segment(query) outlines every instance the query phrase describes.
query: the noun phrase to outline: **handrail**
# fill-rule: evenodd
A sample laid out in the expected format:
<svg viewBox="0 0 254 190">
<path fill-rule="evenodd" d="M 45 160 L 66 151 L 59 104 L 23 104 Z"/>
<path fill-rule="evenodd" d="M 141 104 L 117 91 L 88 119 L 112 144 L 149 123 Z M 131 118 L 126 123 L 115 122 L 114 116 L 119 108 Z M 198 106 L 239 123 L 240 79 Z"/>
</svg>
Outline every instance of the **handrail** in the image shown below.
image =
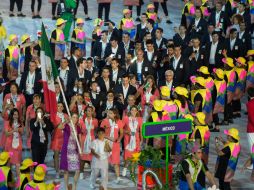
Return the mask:
<svg viewBox="0 0 254 190">
<path fill-rule="evenodd" d="M 142 189 L 145 190 L 146 190 L 146 177 L 148 173 L 149 173 L 154 176 L 155 179 L 161 190 L 162 188 L 162 184 L 159 179 L 156 173 L 149 169 L 147 169 L 147 171 L 146 169 L 142 175 Z"/>
</svg>

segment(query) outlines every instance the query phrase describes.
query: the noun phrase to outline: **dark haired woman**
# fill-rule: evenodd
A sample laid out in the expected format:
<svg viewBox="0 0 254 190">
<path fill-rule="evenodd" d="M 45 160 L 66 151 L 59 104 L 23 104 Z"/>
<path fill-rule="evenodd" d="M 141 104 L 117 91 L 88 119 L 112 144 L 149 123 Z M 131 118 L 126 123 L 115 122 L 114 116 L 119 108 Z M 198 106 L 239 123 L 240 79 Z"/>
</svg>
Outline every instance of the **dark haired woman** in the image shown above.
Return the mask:
<svg viewBox="0 0 254 190">
<path fill-rule="evenodd" d="M 143 118 L 143 122 L 145 122 L 148 120 L 150 111 L 151 111 L 153 103 L 154 100 L 160 97 L 159 90 L 157 89 L 155 81 L 153 76 L 152 75 L 148 75 L 146 78 L 146 80 L 143 86 L 140 87 L 136 95 L 136 97 L 142 96 L 141 97 L 141 105 Z"/>
<path fill-rule="evenodd" d="M 105 118 L 102 122 L 100 126 L 104 128 L 105 128 L 106 133 L 105 134 L 107 139 L 110 140 L 110 146 L 111 146 L 113 151 L 112 152 L 109 158 L 109 163 L 114 166 L 115 170 L 115 173 L 117 178 L 115 182 L 117 183 L 121 180 L 120 177 L 120 143 L 123 137 L 123 124 L 121 120 L 117 109 L 112 108 L 108 110 L 107 114 L 107 118 Z"/>
<path fill-rule="evenodd" d="M 10 113 L 9 116 L 8 122 L 5 122 L 4 129 L 6 137 L 5 145 L 4 150 L 8 152 L 12 152 L 14 154 L 13 155 L 10 160 L 10 164 L 16 166 L 16 172 L 18 177 L 19 175 L 19 169 L 22 158 L 22 140 L 23 126 L 21 121 L 20 120 L 20 116 L 18 110 L 15 108 L 13 108 Z"/>
<path fill-rule="evenodd" d="M 3 105 L 4 108 L 10 104 L 12 103 L 17 110 L 18 110 L 21 122 L 25 121 L 24 120 L 26 104 L 26 101 L 24 95 L 19 93 L 19 89 L 17 84 L 15 83 L 11 83 L 10 86 L 10 93 L 6 94 L 4 98 Z"/>
<path fill-rule="evenodd" d="M 70 170 L 75 172 L 74 178 L 74 182 L 72 188 L 74 190 L 78 189 L 77 188 L 77 183 L 79 178 L 80 172 L 80 161 L 79 156 L 78 147 L 75 137 L 76 139 L 75 134 L 77 135 L 77 138 L 80 137 L 80 127 L 78 123 L 79 119 L 78 115 L 77 113 L 73 113 L 70 119 L 71 119 L 72 122 L 74 126 L 74 130 L 71 126 L 71 122 L 66 123 L 66 124 L 61 127 L 63 129 L 64 133 L 64 139 L 62 148 L 61 153 L 60 169 L 64 171 L 64 175 L 65 189 L 70 189 L 67 187 L 71 185 L 72 184 L 69 185 L 69 174 Z"/>
<path fill-rule="evenodd" d="M 42 108 L 40 107 L 39 106 L 36 110 L 36 117 L 30 120 L 30 129 L 32 133 L 31 147 L 32 153 L 32 157 L 33 161 L 38 163 L 39 164 L 43 164 L 47 153 L 48 141 L 48 132 L 50 132 L 50 134 L 53 130 L 53 126 L 49 119 L 46 117 L 44 112 Z"/>
<path fill-rule="evenodd" d="M 83 173 L 84 167 L 87 163 L 88 161 L 89 165 L 92 160 L 91 145 L 92 142 L 95 138 L 95 131 L 98 126 L 98 121 L 95 117 L 94 119 L 94 108 L 91 106 L 87 106 L 85 110 L 86 116 L 85 120 L 81 119 L 79 121 L 81 128 L 81 135 L 80 142 L 82 151 L 81 158 L 81 173 L 80 178 L 83 179 Z"/>
</svg>

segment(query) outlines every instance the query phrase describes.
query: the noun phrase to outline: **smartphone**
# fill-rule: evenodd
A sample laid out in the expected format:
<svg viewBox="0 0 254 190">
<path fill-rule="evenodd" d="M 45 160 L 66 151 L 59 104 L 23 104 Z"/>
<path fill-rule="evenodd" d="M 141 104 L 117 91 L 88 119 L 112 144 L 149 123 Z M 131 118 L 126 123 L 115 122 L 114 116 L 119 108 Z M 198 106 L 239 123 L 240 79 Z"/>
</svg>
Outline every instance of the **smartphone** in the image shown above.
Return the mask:
<svg viewBox="0 0 254 190">
<path fill-rule="evenodd" d="M 39 119 L 42 119 L 42 114 L 43 113 L 39 112 L 38 111 L 37 116 Z"/>
<path fill-rule="evenodd" d="M 7 104 L 10 104 L 11 103 L 10 99 L 7 99 Z"/>
</svg>

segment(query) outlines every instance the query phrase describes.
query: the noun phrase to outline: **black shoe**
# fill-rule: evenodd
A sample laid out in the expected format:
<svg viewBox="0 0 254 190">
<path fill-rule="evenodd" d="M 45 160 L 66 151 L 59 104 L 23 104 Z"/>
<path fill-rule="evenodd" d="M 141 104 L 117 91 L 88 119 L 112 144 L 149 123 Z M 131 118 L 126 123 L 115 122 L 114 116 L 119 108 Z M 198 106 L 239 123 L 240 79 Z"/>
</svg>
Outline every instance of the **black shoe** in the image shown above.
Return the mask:
<svg viewBox="0 0 254 190">
<path fill-rule="evenodd" d="M 233 120 L 234 119 L 229 119 L 228 122 L 232 124 L 234 123 Z"/>
<path fill-rule="evenodd" d="M 241 114 L 239 113 L 237 113 L 236 116 L 237 118 L 241 118 Z"/>
<path fill-rule="evenodd" d="M 229 122 L 224 120 L 224 121 L 221 122 L 220 125 L 229 125 Z"/>
<path fill-rule="evenodd" d="M 42 17 L 40 15 L 36 15 L 36 18 L 41 19 Z"/>
<path fill-rule="evenodd" d="M 9 17 L 14 17 L 15 16 L 12 12 L 11 14 L 10 12 Z"/>
<path fill-rule="evenodd" d="M 16 15 L 19 17 L 25 17 L 27 16 L 22 13 L 21 13 Z"/>
<path fill-rule="evenodd" d="M 37 17 L 36 16 L 32 16 L 32 19 L 36 19 Z"/>
<path fill-rule="evenodd" d="M 93 20 L 89 17 L 85 18 L 85 21 L 88 21 Z"/>
<path fill-rule="evenodd" d="M 244 112 L 244 115 L 248 115 L 248 112 Z"/>
<path fill-rule="evenodd" d="M 52 20 L 57 20 L 57 18 L 58 17 L 54 16 L 53 15 Z"/>
<path fill-rule="evenodd" d="M 211 132 L 220 132 L 220 129 L 214 128 L 209 131 Z"/>
<path fill-rule="evenodd" d="M 172 24 L 173 22 L 171 20 L 167 20 L 166 23 L 168 24 Z"/>
<path fill-rule="evenodd" d="M 141 20 L 138 16 L 135 21 L 140 22 L 141 22 Z"/>
</svg>

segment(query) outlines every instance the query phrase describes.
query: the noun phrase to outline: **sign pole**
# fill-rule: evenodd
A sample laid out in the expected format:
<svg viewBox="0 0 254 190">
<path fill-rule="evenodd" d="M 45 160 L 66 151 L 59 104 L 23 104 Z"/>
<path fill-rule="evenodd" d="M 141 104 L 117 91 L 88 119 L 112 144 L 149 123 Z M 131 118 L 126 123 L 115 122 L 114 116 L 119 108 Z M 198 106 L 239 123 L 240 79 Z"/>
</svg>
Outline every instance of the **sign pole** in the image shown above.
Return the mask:
<svg viewBox="0 0 254 190">
<path fill-rule="evenodd" d="M 166 183 L 166 187 L 169 188 L 169 173 L 168 175 L 169 169 L 168 171 L 169 161 L 170 157 L 168 148 L 169 146 L 169 137 L 174 135 L 183 134 L 189 134 L 191 131 L 191 120 L 185 119 L 178 119 L 176 120 L 171 120 L 159 122 L 152 122 L 144 123 L 142 127 L 142 134 L 144 138 L 148 138 L 165 137 L 166 139 Z"/>
<path fill-rule="evenodd" d="M 169 146 L 168 147 L 169 141 L 169 136 L 166 136 L 166 186 L 168 189 L 169 185 L 168 172 L 168 168 L 169 154 L 168 148 Z"/>
</svg>

